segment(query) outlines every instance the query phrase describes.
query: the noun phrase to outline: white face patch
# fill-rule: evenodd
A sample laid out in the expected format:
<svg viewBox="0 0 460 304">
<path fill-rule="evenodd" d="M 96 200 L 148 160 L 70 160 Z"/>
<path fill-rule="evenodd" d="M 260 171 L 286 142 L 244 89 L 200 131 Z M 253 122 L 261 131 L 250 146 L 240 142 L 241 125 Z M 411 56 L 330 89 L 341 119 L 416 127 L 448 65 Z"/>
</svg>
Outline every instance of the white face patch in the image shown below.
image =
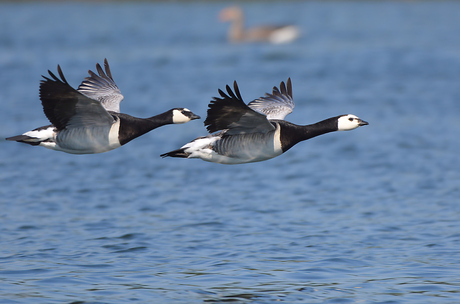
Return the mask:
<svg viewBox="0 0 460 304">
<path fill-rule="evenodd" d="M 186 111 L 190 112 L 191 111 L 185 108 L 181 111 L 176 109 L 173 110 L 173 123 L 176 124 L 180 124 L 189 122 L 191 120 L 190 117 L 187 116 L 182 113 L 182 111 Z"/>
<path fill-rule="evenodd" d="M 338 118 L 338 131 L 346 131 L 355 129 L 359 127 L 360 126 L 365 125 L 368 123 L 362 121 L 361 119 L 356 116 L 352 114 L 347 114 L 349 115 L 344 115 Z"/>
</svg>

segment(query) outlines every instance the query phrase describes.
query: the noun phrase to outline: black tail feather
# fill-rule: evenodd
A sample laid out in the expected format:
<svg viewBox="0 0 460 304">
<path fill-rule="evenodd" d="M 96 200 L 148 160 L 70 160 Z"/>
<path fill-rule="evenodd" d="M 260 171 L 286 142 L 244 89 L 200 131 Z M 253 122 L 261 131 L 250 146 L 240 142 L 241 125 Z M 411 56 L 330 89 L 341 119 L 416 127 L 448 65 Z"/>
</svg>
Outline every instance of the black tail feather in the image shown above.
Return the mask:
<svg viewBox="0 0 460 304">
<path fill-rule="evenodd" d="M 40 141 L 37 141 L 37 139 L 26 135 L 18 135 L 12 137 L 6 138 L 6 140 L 11 141 L 15 141 L 36 146 L 40 144 Z"/>
<path fill-rule="evenodd" d="M 161 158 L 170 157 L 187 158 L 188 158 L 190 154 L 186 152 L 185 153 L 185 149 L 181 149 L 183 148 L 179 149 L 165 153 L 159 156 L 163 157 Z"/>
</svg>

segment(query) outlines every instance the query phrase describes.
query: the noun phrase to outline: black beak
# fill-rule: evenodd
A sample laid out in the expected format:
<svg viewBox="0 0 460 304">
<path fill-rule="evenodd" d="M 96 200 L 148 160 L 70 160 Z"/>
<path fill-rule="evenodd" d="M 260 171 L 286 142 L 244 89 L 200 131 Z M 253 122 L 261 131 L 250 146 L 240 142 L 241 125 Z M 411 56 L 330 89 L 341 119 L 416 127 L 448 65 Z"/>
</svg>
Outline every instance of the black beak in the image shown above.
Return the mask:
<svg viewBox="0 0 460 304">
<path fill-rule="evenodd" d="M 192 120 L 198 119 L 202 118 L 198 115 L 192 113 L 190 116 L 191 121 Z"/>
<path fill-rule="evenodd" d="M 369 125 L 369 123 L 363 120 L 360 120 L 359 122 L 359 126 Z"/>
</svg>

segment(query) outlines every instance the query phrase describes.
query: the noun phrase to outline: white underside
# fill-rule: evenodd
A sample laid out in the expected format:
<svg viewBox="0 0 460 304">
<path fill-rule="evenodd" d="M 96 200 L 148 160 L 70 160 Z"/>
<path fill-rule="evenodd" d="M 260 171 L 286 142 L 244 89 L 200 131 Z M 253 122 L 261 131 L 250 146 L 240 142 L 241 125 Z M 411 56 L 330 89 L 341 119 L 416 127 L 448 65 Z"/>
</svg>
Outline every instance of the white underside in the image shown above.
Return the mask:
<svg viewBox="0 0 460 304">
<path fill-rule="evenodd" d="M 55 129 L 53 125 L 52 127 L 48 127 L 47 129 L 29 131 L 23 134 L 23 135 L 38 139 L 35 141 L 39 141 L 43 140 L 52 139 L 54 140 L 55 133 L 54 130 Z M 35 140 L 30 140 L 33 141 Z"/>
<path fill-rule="evenodd" d="M 118 139 L 118 133 L 120 121 L 118 120 L 110 127 L 80 128 L 75 128 L 65 129 L 59 132 L 54 132 L 54 128 L 50 128 L 38 131 L 30 131 L 23 134 L 25 135 L 36 138 L 38 139 L 35 141 L 41 141 L 39 145 L 46 148 L 73 154 L 93 154 L 105 152 L 115 149 L 121 146 Z"/>
<path fill-rule="evenodd" d="M 280 133 L 280 128 L 278 124 L 276 131 L 264 134 L 260 133 L 237 135 L 231 136 L 222 142 L 221 136 L 210 136 L 197 139 L 183 146 L 185 152 L 190 153 L 189 158 L 199 158 L 205 161 L 223 164 L 238 164 L 263 161 L 279 156 L 283 153 L 279 137 Z"/>
<path fill-rule="evenodd" d="M 300 36 L 300 32 L 298 28 L 294 26 L 286 26 L 275 31 L 270 35 L 269 40 L 271 43 L 278 44 L 287 43 L 291 42 L 296 39 Z"/>
</svg>

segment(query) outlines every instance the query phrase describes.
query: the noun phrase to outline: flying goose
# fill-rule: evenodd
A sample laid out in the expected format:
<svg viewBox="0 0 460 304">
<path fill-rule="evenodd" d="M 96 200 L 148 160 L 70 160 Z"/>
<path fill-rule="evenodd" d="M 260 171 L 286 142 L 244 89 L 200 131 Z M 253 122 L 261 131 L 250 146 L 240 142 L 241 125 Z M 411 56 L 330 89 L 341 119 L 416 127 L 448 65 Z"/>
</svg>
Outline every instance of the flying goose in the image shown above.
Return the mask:
<svg viewBox="0 0 460 304">
<path fill-rule="evenodd" d="M 231 42 L 268 42 L 277 44 L 282 43 L 287 43 L 292 41 L 299 37 L 299 29 L 293 25 L 266 25 L 258 26 L 246 29 L 244 27 L 244 17 L 242 9 L 238 6 L 234 6 L 223 9 L 219 14 L 219 17 L 222 22 L 231 22 L 228 34 L 228 40 Z"/>
<path fill-rule="evenodd" d="M 351 130 L 369 124 L 356 116 L 351 114 L 337 116 L 326 119 L 317 123 L 303 126 L 297 125 L 284 120 L 285 116 L 292 112 L 294 105 L 291 81 L 289 77 L 286 85 L 281 81 L 280 88 L 274 87 L 272 94 L 266 93 L 264 97 L 255 100 L 246 105 L 241 97 L 236 81 L 234 83 L 234 93 L 228 85 L 226 86 L 227 94 L 219 90 L 220 97 L 216 97 L 210 102 L 207 117 L 204 123 L 210 133 L 208 136 L 196 138 L 179 149 L 160 155 L 164 157 L 199 158 L 206 161 L 224 164 L 238 164 L 262 161 L 270 159 L 282 154 L 299 142 L 330 132 Z"/>
<path fill-rule="evenodd" d="M 90 77 L 86 77 L 77 90 L 73 89 L 67 82 L 59 65 L 57 67 L 60 79 L 48 70 L 50 77 L 41 76 L 45 79 L 40 82 L 40 97 L 45 114 L 52 125 L 44 126 L 17 136 L 6 138 L 11 141 L 15 141 L 73 154 L 90 154 L 106 152 L 115 149 L 144 134 L 163 125 L 184 123 L 201 118 L 185 108 L 175 108 L 161 114 L 148 118 L 139 118 L 121 113 L 119 106 L 123 96 L 114 81 L 106 58 L 104 62 L 105 74 L 99 64 L 95 65 L 99 75 L 89 70 Z"/>
</svg>

